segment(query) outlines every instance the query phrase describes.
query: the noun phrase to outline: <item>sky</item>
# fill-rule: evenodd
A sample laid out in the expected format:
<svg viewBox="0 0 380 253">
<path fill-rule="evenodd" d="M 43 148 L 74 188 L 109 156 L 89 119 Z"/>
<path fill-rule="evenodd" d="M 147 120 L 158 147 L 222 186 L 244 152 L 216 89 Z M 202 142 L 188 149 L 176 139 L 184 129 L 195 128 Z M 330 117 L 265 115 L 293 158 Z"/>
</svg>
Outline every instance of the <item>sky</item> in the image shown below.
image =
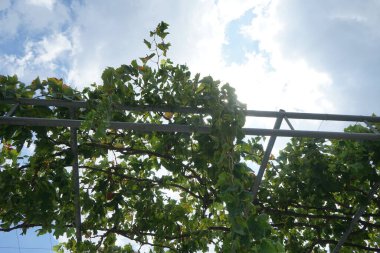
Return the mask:
<svg viewBox="0 0 380 253">
<path fill-rule="evenodd" d="M 161 20 L 170 24 L 168 40 L 172 45 L 168 55 L 175 63 L 187 64 L 194 75 L 198 71 L 202 76 L 210 75 L 235 87 L 239 98 L 249 109 L 262 110 L 275 110 L 284 109 L 288 111 L 369 115 L 373 113 L 380 115 L 380 52 L 380 1 L 376 0 L 216 0 L 144 0 L 114 0 L 110 1 L 96 0 L 0 0 L 0 74 L 17 74 L 20 80 L 27 83 L 35 78 L 58 77 L 64 79 L 66 83 L 80 89 L 94 82 L 100 83 L 101 71 L 108 66 L 115 67 L 147 54 L 143 41 Z M 331 130 L 338 127 L 328 122 L 294 122 L 295 129 Z M 249 119 L 246 125 L 252 127 L 271 127 L 273 123 L 262 119 Z M 4 243 L 4 236 L 0 233 L 0 244 Z"/>
</svg>

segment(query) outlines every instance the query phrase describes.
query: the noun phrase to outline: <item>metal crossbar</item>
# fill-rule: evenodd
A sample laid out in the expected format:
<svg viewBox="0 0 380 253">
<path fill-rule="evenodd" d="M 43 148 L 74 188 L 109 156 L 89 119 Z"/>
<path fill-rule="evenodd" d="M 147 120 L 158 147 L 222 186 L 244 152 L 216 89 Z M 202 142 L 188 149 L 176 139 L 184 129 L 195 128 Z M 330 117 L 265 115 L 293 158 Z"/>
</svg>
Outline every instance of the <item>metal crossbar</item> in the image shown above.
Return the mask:
<svg viewBox="0 0 380 253">
<path fill-rule="evenodd" d="M 380 123 L 380 117 L 376 116 L 345 115 L 333 114 L 305 113 L 278 111 L 269 111 L 245 110 L 245 115 L 251 117 L 258 117 L 277 118 L 273 129 L 255 128 L 243 128 L 244 135 L 254 135 L 271 136 L 264 154 L 262 162 L 257 176 L 252 188 L 252 192 L 254 199 L 257 197 L 258 191 L 271 153 L 276 139 L 276 137 L 302 137 L 315 138 L 338 139 L 363 140 L 380 141 L 380 135 L 370 123 Z M 77 134 L 76 129 L 80 127 L 83 121 L 74 119 L 74 109 L 89 108 L 90 104 L 85 101 L 78 101 L 46 99 L 34 99 L 21 98 L 17 99 L 9 99 L 1 100 L 0 104 L 13 104 L 12 109 L 3 116 L 0 117 L 0 125 L 40 126 L 51 127 L 71 127 L 71 144 L 74 157 L 73 166 L 73 176 L 74 182 L 76 235 L 79 242 L 81 241 L 81 223 L 79 197 L 79 175 L 78 171 Z M 320 120 L 355 122 L 363 122 L 369 126 L 373 133 L 356 133 L 321 131 L 295 130 L 289 119 Z M 196 126 L 173 124 L 156 124 L 142 123 L 120 122 L 112 121 L 107 125 L 111 129 L 120 129 L 131 130 L 141 132 L 174 132 L 191 133 L 195 132 L 207 134 L 211 132 L 210 126 Z M 65 107 L 70 109 L 71 119 L 56 119 L 23 117 L 13 117 L 15 111 L 22 105 Z M 194 108 L 186 107 L 176 108 L 165 106 L 139 106 L 113 105 L 116 110 L 134 111 L 171 112 L 195 114 L 204 114 L 212 112 L 203 108 Z M 364 208 L 362 205 L 357 211 L 347 230 L 337 244 L 333 252 L 337 252 L 347 239 L 359 219 L 364 212 Z M 286 130 L 280 129 L 283 118 L 286 121 L 291 130 Z M 369 198 L 372 198 L 375 191 L 380 187 L 377 183 L 369 194 Z"/>
<path fill-rule="evenodd" d="M 290 119 L 324 120 L 335 121 L 341 121 L 364 122 L 364 121 L 376 123 L 380 123 L 380 117 L 376 116 L 347 115 L 337 114 L 306 113 L 294 112 L 261 111 L 258 110 L 246 110 L 245 112 L 246 116 L 253 117 L 259 117 L 276 118 L 283 115 Z M 84 101 L 54 100 L 56 99 L 34 99 L 20 98 L 18 99 L 8 99 L 0 100 L 0 104 L 13 104 L 28 105 L 51 106 L 71 108 L 87 108 L 90 106 L 88 102 Z M 137 106 L 119 105 L 115 105 L 114 108 L 117 109 L 131 111 L 141 111 L 164 112 L 171 111 L 169 112 L 188 113 L 210 113 L 210 110 L 202 108 L 181 107 L 159 106 Z"/>
<path fill-rule="evenodd" d="M 243 134 L 248 135 L 275 136 L 280 137 L 306 137 L 315 138 L 338 139 L 365 140 L 380 141 L 380 134 L 368 133 L 357 133 L 322 131 L 296 130 L 273 129 L 257 128 L 243 128 Z M 207 134 L 212 130 L 209 126 L 195 126 L 176 124 L 160 124 L 138 123 L 111 121 L 107 124 L 110 129 L 117 129 L 132 130 L 140 132 L 174 132 L 191 133 L 195 132 Z M 25 117 L 0 117 L 0 125 L 38 126 L 53 127 L 74 127 L 79 128 L 84 120 L 58 119 L 37 118 Z"/>
</svg>

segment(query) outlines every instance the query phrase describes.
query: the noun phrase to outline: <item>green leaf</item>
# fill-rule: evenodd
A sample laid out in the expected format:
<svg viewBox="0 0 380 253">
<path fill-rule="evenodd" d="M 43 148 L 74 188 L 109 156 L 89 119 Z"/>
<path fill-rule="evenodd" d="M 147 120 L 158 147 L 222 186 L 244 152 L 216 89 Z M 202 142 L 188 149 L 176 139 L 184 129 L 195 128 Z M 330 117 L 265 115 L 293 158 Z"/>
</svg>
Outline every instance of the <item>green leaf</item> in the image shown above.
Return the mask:
<svg viewBox="0 0 380 253">
<path fill-rule="evenodd" d="M 144 44 L 149 48 L 147 49 L 151 49 L 151 43 L 144 39 Z"/>
<path fill-rule="evenodd" d="M 263 253 L 276 253 L 280 252 L 278 248 L 276 246 L 274 242 L 268 239 L 265 239 L 260 243 L 258 252 Z"/>
<path fill-rule="evenodd" d="M 169 33 L 165 31 L 168 29 L 169 25 L 163 21 L 159 23 L 156 29 L 156 33 L 161 39 L 165 39 L 165 38 Z"/>
<path fill-rule="evenodd" d="M 232 224 L 232 231 L 240 235 L 246 235 L 247 225 L 244 220 L 240 217 L 237 217 L 233 219 Z"/>
<path fill-rule="evenodd" d="M 270 234 L 272 228 L 271 227 L 268 221 L 269 217 L 265 214 L 261 214 L 257 216 L 256 215 L 252 215 L 248 220 L 248 227 L 249 231 L 253 234 L 256 239 L 260 239 L 264 238 Z"/>
<path fill-rule="evenodd" d="M 166 43 L 162 42 L 162 43 L 157 44 L 158 49 L 160 49 L 163 53 L 164 56 L 166 56 L 168 50 L 171 45 L 170 43 Z"/>
<path fill-rule="evenodd" d="M 144 64 L 145 64 L 151 59 L 155 56 L 155 53 L 152 53 L 152 54 L 145 56 L 147 57 L 140 58 L 140 59 L 143 63 Z"/>
</svg>

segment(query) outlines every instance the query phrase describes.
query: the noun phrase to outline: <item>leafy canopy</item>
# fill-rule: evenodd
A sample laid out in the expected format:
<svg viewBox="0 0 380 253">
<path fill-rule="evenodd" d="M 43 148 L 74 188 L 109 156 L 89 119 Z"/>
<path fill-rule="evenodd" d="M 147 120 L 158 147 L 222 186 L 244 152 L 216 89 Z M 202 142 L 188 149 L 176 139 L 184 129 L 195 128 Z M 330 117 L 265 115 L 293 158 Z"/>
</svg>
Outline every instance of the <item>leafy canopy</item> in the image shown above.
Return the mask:
<svg viewBox="0 0 380 253">
<path fill-rule="evenodd" d="M 69 101 L 87 100 L 90 107 L 75 111 L 75 118 L 85 120 L 78 132 L 78 146 L 81 189 L 80 193 L 84 240 L 82 244 L 76 243 L 74 229 L 74 207 L 71 170 L 73 156 L 70 146 L 70 132 L 68 128 L 2 126 L 0 134 L 3 145 L 0 177 L 1 229 L 6 231 L 19 226 L 24 232 L 31 227 L 38 226 L 40 234 L 52 231 L 56 236 L 68 235 L 69 241 L 61 246 L 74 251 L 93 251 L 114 252 L 116 235 L 135 241 L 141 245 L 151 245 L 154 252 L 184 252 L 207 251 L 212 243 L 217 251 L 230 252 L 278 252 L 282 250 L 282 245 L 271 237 L 271 228 L 266 215 L 257 213 L 249 190 L 253 181 L 253 174 L 242 158 L 241 148 L 255 154 L 254 141 L 250 143 L 243 142 L 244 106 L 238 102 L 233 88 L 227 84 L 222 85 L 211 77 L 193 76 L 185 65 L 174 65 L 166 56 L 170 43 L 165 42 L 168 25 L 162 22 L 150 33 L 151 41 L 143 40 L 150 51 L 146 56 L 118 68 L 106 68 L 102 75 L 103 85 L 95 84 L 81 91 L 75 90 L 60 79 L 52 78 L 42 81 L 37 78 L 28 86 L 18 81 L 17 77 L 1 76 L 1 97 L 6 98 L 24 98 L 61 99 Z M 148 133 L 108 129 L 108 121 L 166 124 L 184 124 L 192 126 L 212 126 L 211 134 L 163 133 L 158 132 Z M 116 109 L 117 105 L 144 106 L 188 107 L 208 109 L 208 114 L 195 114 L 124 111 Z M 69 110 L 64 108 L 33 106 L 20 106 L 15 116 L 54 118 L 70 118 Z M 131 246 L 126 246 L 117 250 L 124 252 L 132 252 Z M 1 113 L 6 113 L 11 107 L 2 104 Z M 34 151 L 24 152 L 29 147 Z"/>
</svg>

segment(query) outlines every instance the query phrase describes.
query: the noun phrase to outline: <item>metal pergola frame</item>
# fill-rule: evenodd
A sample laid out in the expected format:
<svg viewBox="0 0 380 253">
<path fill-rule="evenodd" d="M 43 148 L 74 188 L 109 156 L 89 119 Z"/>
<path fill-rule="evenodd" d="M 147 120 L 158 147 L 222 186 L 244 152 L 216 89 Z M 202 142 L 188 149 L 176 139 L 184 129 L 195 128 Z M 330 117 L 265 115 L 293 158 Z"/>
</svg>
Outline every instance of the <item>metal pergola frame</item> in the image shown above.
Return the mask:
<svg viewBox="0 0 380 253">
<path fill-rule="evenodd" d="M 301 113 L 297 112 L 271 111 L 246 110 L 245 115 L 249 117 L 255 117 L 276 118 L 273 129 L 263 128 L 243 128 L 244 135 L 251 135 L 270 136 L 257 176 L 253 184 L 252 191 L 254 200 L 256 199 L 263 176 L 271 153 L 277 137 L 299 137 L 318 138 L 359 140 L 380 141 L 380 133 L 370 123 L 380 123 L 380 117 L 376 116 L 345 115 L 337 114 Z M 73 167 L 73 189 L 74 191 L 75 213 L 76 239 L 80 242 L 82 238 L 81 231 L 81 216 L 79 192 L 79 178 L 78 163 L 77 140 L 77 130 L 84 121 L 74 119 L 75 110 L 89 107 L 89 103 L 85 101 L 55 100 L 53 99 L 36 99 L 20 98 L 18 99 L 4 99 L 0 101 L 0 104 L 9 104 L 13 105 L 9 111 L 3 116 L 0 116 L 0 125 L 38 126 L 53 127 L 70 127 L 71 135 L 71 148 L 74 156 Z M 371 129 L 372 133 L 354 133 L 323 131 L 295 130 L 289 119 L 319 120 L 332 121 L 357 122 L 363 122 Z M 112 121 L 108 123 L 110 129 L 117 129 L 132 130 L 140 132 L 176 132 L 191 133 L 195 132 L 209 134 L 212 129 L 208 126 L 202 126 L 196 127 L 187 125 L 171 124 L 158 124 L 142 123 L 120 122 Z M 56 119 L 25 117 L 15 117 L 13 116 L 20 105 L 64 107 L 69 109 L 70 113 L 70 119 Z M 115 105 L 114 108 L 118 110 L 132 111 L 172 112 L 194 114 L 206 114 L 211 111 L 203 108 L 194 108 L 186 107 L 176 108 L 161 106 L 139 106 Z M 360 217 L 364 214 L 365 206 L 359 206 L 349 226 L 335 247 L 333 252 L 338 252 L 349 236 Z M 368 199 L 372 199 L 374 195 L 380 187 L 380 181 L 373 186 L 368 195 Z M 280 129 L 284 119 L 291 130 L 286 130 Z"/>
</svg>

